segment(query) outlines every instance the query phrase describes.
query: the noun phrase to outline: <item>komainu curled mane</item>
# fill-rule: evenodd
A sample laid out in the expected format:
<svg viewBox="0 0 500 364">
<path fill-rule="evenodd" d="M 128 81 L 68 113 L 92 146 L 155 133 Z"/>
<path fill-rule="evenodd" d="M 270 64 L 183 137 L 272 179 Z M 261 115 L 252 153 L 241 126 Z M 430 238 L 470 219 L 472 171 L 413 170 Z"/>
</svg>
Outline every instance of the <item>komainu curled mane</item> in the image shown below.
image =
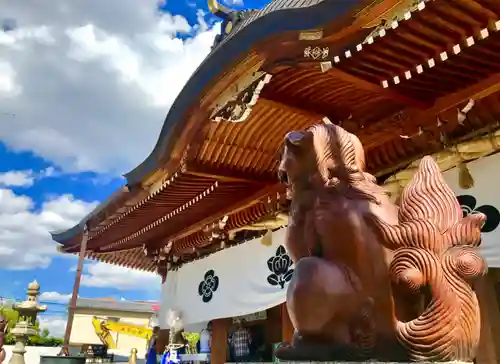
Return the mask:
<svg viewBox="0 0 500 364">
<path fill-rule="evenodd" d="M 292 343 L 281 345 L 276 355 L 284 360 L 357 360 L 369 357 L 387 360 L 463 360 L 473 358 L 479 335 L 477 300 L 467 281 L 484 273 L 485 263 L 475 250 L 480 241 L 480 230 L 484 215 L 462 219 L 457 200 L 443 181 L 434 160 L 425 158 L 412 182 L 403 192 L 399 211 L 373 177 L 365 171 L 365 155 L 359 139 L 338 126 L 321 124 L 300 132 L 291 132 L 286 137 L 279 172 L 281 181 L 287 184 L 291 205 L 286 247 L 296 266 L 294 276 L 288 287 L 287 302 L 289 313 L 296 330 Z"/>
<path fill-rule="evenodd" d="M 335 125 L 330 125 L 320 124 L 311 127 L 305 132 L 310 134 L 316 157 L 316 164 L 317 168 L 325 187 L 329 187 L 336 188 L 339 192 L 352 199 L 360 198 L 369 200 L 373 202 L 380 203 L 379 197 L 386 194 L 377 184 L 374 177 L 364 171 L 365 165 L 365 158 L 362 146 L 358 138 L 354 135 Z"/>
</svg>

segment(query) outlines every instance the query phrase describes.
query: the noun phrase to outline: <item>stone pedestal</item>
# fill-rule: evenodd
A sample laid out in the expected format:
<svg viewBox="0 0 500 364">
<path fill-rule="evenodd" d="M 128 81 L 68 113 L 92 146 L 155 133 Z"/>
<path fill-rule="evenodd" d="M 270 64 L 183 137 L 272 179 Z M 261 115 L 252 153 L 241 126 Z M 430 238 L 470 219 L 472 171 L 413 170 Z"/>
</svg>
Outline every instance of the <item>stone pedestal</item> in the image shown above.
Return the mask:
<svg viewBox="0 0 500 364">
<path fill-rule="evenodd" d="M 25 348 L 25 344 L 26 338 L 24 337 L 16 337 L 16 342 L 14 347 L 12 351 L 12 355 L 9 361 L 9 364 L 25 364 L 25 360 L 24 355 L 26 352 Z"/>
</svg>

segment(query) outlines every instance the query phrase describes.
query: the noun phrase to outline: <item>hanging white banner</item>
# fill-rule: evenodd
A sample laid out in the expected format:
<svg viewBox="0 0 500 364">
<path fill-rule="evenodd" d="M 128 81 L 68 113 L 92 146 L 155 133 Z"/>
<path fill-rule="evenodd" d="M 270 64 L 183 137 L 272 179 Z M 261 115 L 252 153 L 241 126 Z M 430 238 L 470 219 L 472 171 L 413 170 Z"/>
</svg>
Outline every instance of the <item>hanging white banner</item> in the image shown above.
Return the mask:
<svg viewBox="0 0 500 364">
<path fill-rule="evenodd" d="M 474 180 L 474 187 L 464 190 L 459 187 L 459 173 L 458 168 L 454 168 L 443 173 L 445 180 L 455 193 L 460 203 L 465 214 L 480 212 L 485 214 L 487 218 L 486 223 L 482 230 L 482 242 L 480 248 L 490 268 L 496 268 L 500 267 L 500 231 L 499 227 L 500 221 L 500 195 L 499 191 L 500 177 L 500 153 L 484 158 L 466 164 Z"/>
<path fill-rule="evenodd" d="M 264 245 L 261 238 L 255 239 L 237 246 L 231 247 L 211 255 L 203 259 L 186 264 L 177 271 L 168 273 L 167 279 L 162 288 L 162 302 L 160 318 L 161 327 L 167 327 L 166 312 L 170 309 L 180 312 L 182 321 L 184 325 L 208 321 L 213 319 L 246 315 L 265 310 L 285 301 L 287 285 L 291 278 L 293 271 L 293 265 L 284 247 L 286 228 L 273 232 L 272 245 Z"/>
</svg>

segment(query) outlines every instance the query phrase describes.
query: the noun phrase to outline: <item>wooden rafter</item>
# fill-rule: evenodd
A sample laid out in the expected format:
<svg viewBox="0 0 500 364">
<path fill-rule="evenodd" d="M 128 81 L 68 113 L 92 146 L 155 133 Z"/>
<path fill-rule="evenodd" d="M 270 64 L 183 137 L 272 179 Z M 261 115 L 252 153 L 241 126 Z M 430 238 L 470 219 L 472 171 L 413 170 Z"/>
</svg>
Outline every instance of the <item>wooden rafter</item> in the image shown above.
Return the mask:
<svg viewBox="0 0 500 364">
<path fill-rule="evenodd" d="M 475 84 L 451 94 L 442 97 L 436 100 L 432 106 L 424 110 L 410 109 L 406 116 L 399 118 L 391 117 L 377 124 L 369 125 L 363 130 L 364 133 L 371 134 L 375 133 L 380 127 L 380 125 L 386 125 L 390 122 L 391 128 L 386 130 L 386 134 L 393 137 L 403 134 L 405 129 L 412 127 L 418 128 L 419 126 L 424 127 L 436 122 L 436 117 L 446 111 L 457 107 L 462 104 L 466 103 L 470 100 L 480 100 L 496 92 L 500 91 L 500 72 L 487 78 Z"/>
<path fill-rule="evenodd" d="M 216 214 L 214 214 L 188 227 L 169 237 L 169 240 L 174 242 L 194 233 L 200 230 L 205 226 L 222 218 L 227 215 L 232 215 L 247 208 L 266 196 L 275 193 L 282 193 L 284 190 L 284 186 L 276 182 L 275 184 L 266 186 L 253 194 L 244 199 L 237 201 L 227 208 L 220 211 Z"/>
<path fill-rule="evenodd" d="M 302 99 L 300 99 L 283 94 L 267 92 L 264 92 L 262 96 L 260 97 L 259 102 L 270 103 L 277 107 L 282 107 L 289 110 L 300 108 L 302 114 L 306 113 L 310 116 L 317 115 L 319 120 L 320 118 L 325 116 L 332 120 L 343 120 L 349 117 L 352 111 L 345 108 L 336 107 L 334 112 L 332 111 L 332 107 Z M 291 106 L 293 105 L 298 105 L 298 107 Z"/>
<path fill-rule="evenodd" d="M 196 176 L 213 178 L 220 181 L 235 182 L 244 182 L 262 185 L 266 185 L 276 183 L 277 179 L 276 176 L 269 174 L 259 174 L 226 168 L 218 166 L 213 166 L 193 161 L 186 163 L 186 169 L 185 173 Z"/>
<path fill-rule="evenodd" d="M 462 104 L 467 102 L 472 99 L 477 101 L 499 91 L 500 91 L 500 73 L 497 73 L 469 87 L 465 88 L 436 100 L 433 106 L 424 111 L 413 111 L 411 118 L 416 121 L 420 120 L 425 121 L 446 111 L 457 107 Z"/>
<path fill-rule="evenodd" d="M 289 104 L 278 101 L 280 99 L 273 97 L 276 95 L 272 95 L 268 97 L 260 97 L 258 102 L 269 106 L 278 109 L 282 109 L 288 111 L 314 119 L 319 120 L 326 115 L 323 115 L 319 112 L 315 112 L 311 110 L 307 110 L 301 107 L 294 106 Z"/>
<path fill-rule="evenodd" d="M 450 45 L 447 50 L 444 50 L 434 57 L 430 58 L 423 64 L 417 64 L 401 73 L 381 82 L 382 86 L 385 90 L 392 88 L 391 86 L 397 85 L 414 77 L 419 77 L 423 74 L 444 62 L 452 60 L 456 57 L 460 57 L 462 53 L 481 45 L 486 41 L 492 40 L 492 32 L 494 36 L 498 36 L 500 29 L 500 20 L 495 21 L 491 21 L 488 27 L 476 30 L 476 33 L 463 38 L 460 42 Z"/>
<path fill-rule="evenodd" d="M 99 225 L 97 225 L 90 229 L 89 239 L 90 247 L 92 247 L 92 241 L 109 228 L 109 226 L 115 223 L 125 216 L 125 215 L 130 213 L 139 207 L 146 199 L 150 197 L 150 193 L 148 190 L 142 189 L 136 189 L 130 193 L 130 198 L 119 208 L 118 208 L 111 214 L 101 221 Z"/>
<path fill-rule="evenodd" d="M 322 70 L 329 76 L 345 83 L 350 84 L 360 91 L 365 91 L 379 95 L 389 100 L 393 100 L 404 105 L 424 110 L 431 106 L 424 101 L 416 99 L 388 89 L 383 88 L 380 83 L 374 83 L 360 77 L 351 74 L 335 67 L 331 61 L 320 62 L 302 61 L 297 61 L 294 66 L 317 71 Z M 264 94 L 263 99 L 276 102 L 279 106 L 283 105 L 289 107 L 294 107 L 291 105 L 298 105 L 302 110 L 307 112 L 312 115 L 317 115 L 326 116 L 333 120 L 341 120 L 345 119 L 350 115 L 352 111 L 345 108 L 335 107 L 335 112 L 333 112 L 331 107 L 326 107 L 320 104 L 316 104 L 302 100 L 298 101 L 285 95 L 279 95 L 266 93 L 264 89 Z M 278 63 L 275 67 L 282 67 Z M 269 66 L 271 69 L 275 66 Z"/>
<path fill-rule="evenodd" d="M 425 109 L 429 107 L 429 104 L 425 102 L 402 94 L 391 90 L 385 89 L 379 84 L 376 84 L 356 76 L 352 75 L 333 66 L 332 68 L 327 71 L 327 75 L 328 74 L 336 78 L 354 85 L 358 88 L 362 90 L 368 91 L 382 95 L 388 98 L 401 103 L 410 107 L 414 107 L 420 109 Z"/>
</svg>

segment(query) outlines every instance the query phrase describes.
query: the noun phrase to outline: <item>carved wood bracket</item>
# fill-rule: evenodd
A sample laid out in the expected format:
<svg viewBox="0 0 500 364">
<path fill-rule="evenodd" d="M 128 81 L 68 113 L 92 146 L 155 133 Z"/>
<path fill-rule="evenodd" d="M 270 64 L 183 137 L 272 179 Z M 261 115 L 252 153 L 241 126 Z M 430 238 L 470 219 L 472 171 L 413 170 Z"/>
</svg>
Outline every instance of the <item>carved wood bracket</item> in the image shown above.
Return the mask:
<svg viewBox="0 0 500 364">
<path fill-rule="evenodd" d="M 211 115 L 210 119 L 217 122 L 223 121 L 227 121 L 236 123 L 245 121 L 251 113 L 252 108 L 257 102 L 260 93 L 264 87 L 270 80 L 272 76 L 271 75 L 261 71 L 251 73 L 250 77 L 239 80 L 232 86 L 234 89 L 234 94 L 229 99 L 217 104 Z"/>
</svg>

